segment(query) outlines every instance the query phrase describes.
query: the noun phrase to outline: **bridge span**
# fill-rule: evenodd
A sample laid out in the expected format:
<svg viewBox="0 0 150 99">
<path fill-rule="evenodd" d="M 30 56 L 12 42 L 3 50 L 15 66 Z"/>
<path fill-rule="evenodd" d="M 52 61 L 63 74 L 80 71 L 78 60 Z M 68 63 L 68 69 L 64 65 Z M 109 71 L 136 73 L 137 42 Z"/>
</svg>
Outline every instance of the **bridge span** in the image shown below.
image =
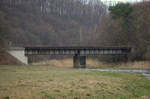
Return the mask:
<svg viewBox="0 0 150 99">
<path fill-rule="evenodd" d="M 73 56 L 73 60 L 74 68 L 86 68 L 86 56 L 90 56 L 90 55 L 94 56 L 103 55 L 125 55 L 127 56 L 131 51 L 131 47 L 119 47 L 121 46 L 117 47 L 113 46 L 112 48 L 112 46 L 106 47 L 107 46 L 103 47 L 56 47 L 40 46 L 26 46 L 25 49 L 25 54 L 27 57 L 31 55 L 71 55 Z"/>
</svg>

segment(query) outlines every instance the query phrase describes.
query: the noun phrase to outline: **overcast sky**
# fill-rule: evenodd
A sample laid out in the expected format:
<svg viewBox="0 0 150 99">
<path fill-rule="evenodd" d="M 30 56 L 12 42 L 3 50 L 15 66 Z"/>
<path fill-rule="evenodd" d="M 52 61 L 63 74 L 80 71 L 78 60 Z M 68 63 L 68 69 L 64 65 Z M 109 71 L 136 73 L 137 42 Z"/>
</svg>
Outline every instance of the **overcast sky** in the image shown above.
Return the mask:
<svg viewBox="0 0 150 99">
<path fill-rule="evenodd" d="M 126 2 L 131 2 L 140 1 L 142 0 L 100 0 L 103 1 L 113 1 Z"/>
<path fill-rule="evenodd" d="M 126 2 L 129 2 L 129 3 L 139 2 L 143 0 L 100 0 L 105 3 L 103 4 L 110 5 L 110 2 L 114 3 L 115 5 L 116 3 L 113 2 L 123 2 L 126 3 Z M 110 2 L 109 1 L 110 1 Z"/>
</svg>

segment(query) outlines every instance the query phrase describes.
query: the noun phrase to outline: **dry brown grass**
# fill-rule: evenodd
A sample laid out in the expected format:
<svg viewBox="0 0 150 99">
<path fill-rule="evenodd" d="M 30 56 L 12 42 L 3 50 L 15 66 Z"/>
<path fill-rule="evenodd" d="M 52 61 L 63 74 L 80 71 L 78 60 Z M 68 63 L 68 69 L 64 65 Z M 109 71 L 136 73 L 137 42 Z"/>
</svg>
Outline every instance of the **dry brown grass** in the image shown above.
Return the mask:
<svg viewBox="0 0 150 99">
<path fill-rule="evenodd" d="M 131 62 L 119 64 L 120 65 L 119 68 L 123 68 L 136 69 L 150 69 L 150 62 L 148 61 L 138 61 L 140 62 L 136 61 L 135 62 Z"/>
<path fill-rule="evenodd" d="M 46 61 L 39 62 L 37 63 L 33 63 L 33 65 L 48 65 L 56 67 L 63 67 L 72 68 L 73 66 L 73 59 L 71 58 L 67 58 L 63 59 L 58 59 L 60 60 L 54 59 Z M 96 59 L 93 59 L 89 58 L 86 60 L 87 64 L 86 62 L 87 67 L 92 67 L 93 66 L 94 67 L 103 66 L 104 64 Z"/>
<path fill-rule="evenodd" d="M 99 66 L 103 66 L 104 64 L 98 60 L 96 59 L 89 58 L 88 60 L 87 58 L 87 66 L 90 67 L 94 66 L 95 67 Z"/>
<path fill-rule="evenodd" d="M 73 67 L 73 60 L 71 58 L 68 58 L 60 60 L 54 59 L 46 61 L 39 62 L 37 63 L 33 63 L 33 65 L 49 65 L 55 67 L 67 67 L 68 68 Z"/>
<path fill-rule="evenodd" d="M 139 61 L 134 62 L 120 63 L 105 63 L 101 62 L 97 59 L 88 58 L 86 62 L 87 68 L 114 68 L 118 69 L 116 68 L 121 69 L 150 69 L 150 62 L 148 61 L 141 61 L 137 62 Z M 60 60 L 55 59 L 41 62 L 35 63 L 32 64 L 34 65 L 48 65 L 54 67 L 59 67 L 68 68 L 72 68 L 73 66 L 73 62 L 72 58 L 67 58 L 63 59 L 58 59 Z"/>
</svg>

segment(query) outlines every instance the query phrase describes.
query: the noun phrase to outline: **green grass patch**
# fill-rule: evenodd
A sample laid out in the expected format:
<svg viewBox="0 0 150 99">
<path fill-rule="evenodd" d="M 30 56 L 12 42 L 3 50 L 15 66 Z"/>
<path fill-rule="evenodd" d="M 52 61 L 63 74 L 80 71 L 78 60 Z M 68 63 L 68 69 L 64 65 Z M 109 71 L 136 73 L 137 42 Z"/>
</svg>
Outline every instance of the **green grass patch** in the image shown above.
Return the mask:
<svg viewBox="0 0 150 99">
<path fill-rule="evenodd" d="M 56 68 L 49 66 L 0 66 L 0 99 L 6 99 L 4 98 L 8 97 L 11 99 L 150 99 L 150 80 L 149 80 L 144 76 L 140 74 L 128 73 L 113 73 L 94 71 L 82 70 L 62 68 Z"/>
</svg>

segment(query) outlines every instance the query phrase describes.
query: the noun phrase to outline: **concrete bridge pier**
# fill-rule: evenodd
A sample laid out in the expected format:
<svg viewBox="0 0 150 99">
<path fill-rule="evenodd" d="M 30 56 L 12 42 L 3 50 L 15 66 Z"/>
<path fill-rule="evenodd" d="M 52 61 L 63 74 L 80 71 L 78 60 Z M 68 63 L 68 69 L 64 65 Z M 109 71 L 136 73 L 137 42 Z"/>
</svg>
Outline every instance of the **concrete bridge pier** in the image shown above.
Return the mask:
<svg viewBox="0 0 150 99">
<path fill-rule="evenodd" d="M 73 58 L 73 62 L 74 68 L 86 68 L 86 56 L 75 55 Z"/>
</svg>

